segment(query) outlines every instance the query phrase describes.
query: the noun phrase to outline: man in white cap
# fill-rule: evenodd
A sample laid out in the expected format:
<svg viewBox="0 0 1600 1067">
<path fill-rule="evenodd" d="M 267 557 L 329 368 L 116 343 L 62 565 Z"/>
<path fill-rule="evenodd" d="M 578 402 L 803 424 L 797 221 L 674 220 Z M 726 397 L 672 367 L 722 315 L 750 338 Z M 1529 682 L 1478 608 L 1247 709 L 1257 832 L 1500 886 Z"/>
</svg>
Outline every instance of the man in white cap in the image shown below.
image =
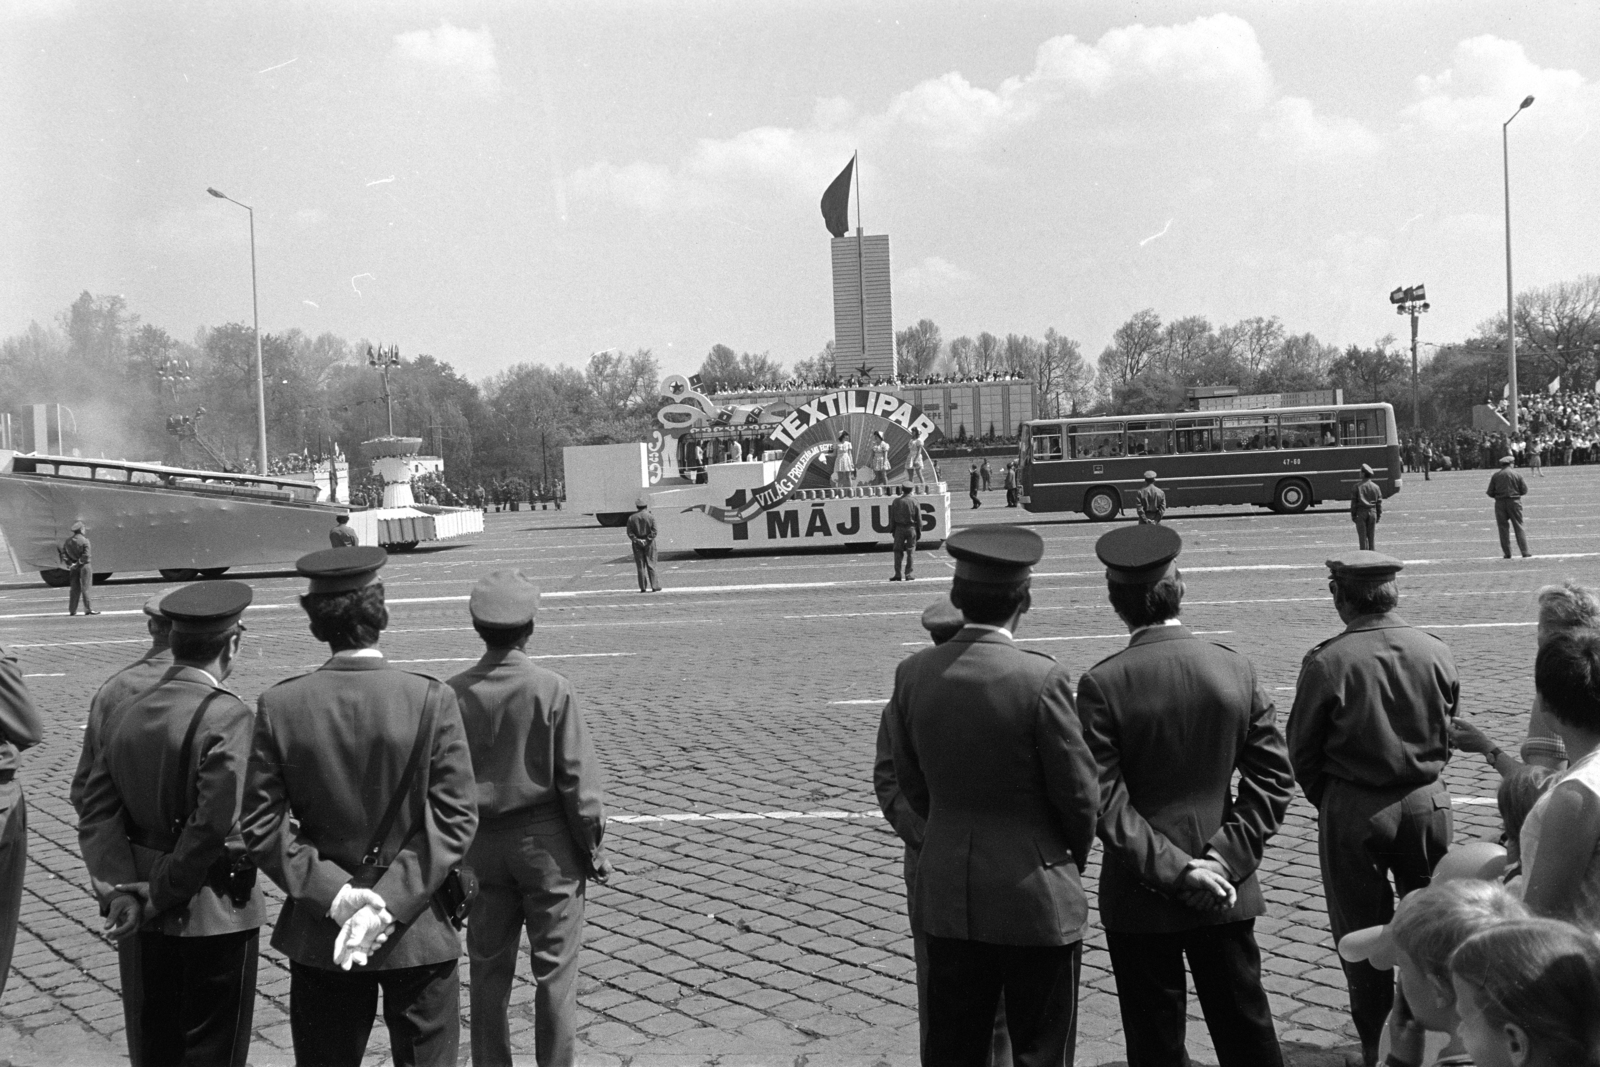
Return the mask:
<svg viewBox="0 0 1600 1067">
<path fill-rule="evenodd" d="M 1144 485 L 1136 494 L 1136 504 L 1139 523 L 1159 525 L 1164 517 L 1167 507 L 1165 492 L 1156 484 L 1157 474 L 1154 470 L 1148 470 L 1143 473 Z"/>
<path fill-rule="evenodd" d="M 1523 524 L 1523 514 L 1520 499 L 1528 493 L 1527 483 L 1513 468 L 1513 456 L 1507 455 L 1499 459 L 1499 469 L 1491 478 L 1486 495 L 1494 499 L 1495 517 L 1504 558 L 1512 559 L 1510 535 L 1514 530 L 1517 545 L 1523 558 L 1531 557 Z"/>
<path fill-rule="evenodd" d="M 87 527 L 82 521 L 75 521 L 71 528 L 71 534 L 59 550 L 60 559 L 69 573 L 69 615 L 76 615 L 78 604 L 81 597 L 85 616 L 101 614 L 92 609 L 91 594 L 93 583 L 91 544 L 86 535 Z"/>
<path fill-rule="evenodd" d="M 640 593 L 662 591 L 657 575 L 657 522 L 649 509 L 650 499 L 647 494 L 640 494 L 636 500 L 636 511 L 627 519 L 626 528 L 632 549 Z"/>
<path fill-rule="evenodd" d="M 1383 500 L 1382 488 L 1374 481 L 1374 468 L 1364 463 L 1361 467 L 1362 478 L 1353 491 L 1351 506 L 1351 516 L 1358 534 L 1359 549 L 1369 551 L 1374 550 L 1376 525 L 1381 519 Z"/>
<path fill-rule="evenodd" d="M 572 1064 L 574 1055 L 578 982 L 587 879 L 604 882 L 612 872 L 602 845 L 605 825 L 603 777 L 581 710 L 566 678 L 531 662 L 525 650 L 535 625 L 540 590 L 519 570 L 490 573 L 473 587 L 468 604 L 474 628 L 487 647 L 480 662 L 447 682 L 457 695 L 478 790 L 479 827 L 466 861 L 478 879 L 479 892 L 470 912 L 467 937 L 470 972 L 472 1056 L 475 1067 L 497 1067 L 511 1063 L 508 1007 L 524 925 L 528 931 L 534 995 L 535 1057 L 540 1066 Z"/>
</svg>

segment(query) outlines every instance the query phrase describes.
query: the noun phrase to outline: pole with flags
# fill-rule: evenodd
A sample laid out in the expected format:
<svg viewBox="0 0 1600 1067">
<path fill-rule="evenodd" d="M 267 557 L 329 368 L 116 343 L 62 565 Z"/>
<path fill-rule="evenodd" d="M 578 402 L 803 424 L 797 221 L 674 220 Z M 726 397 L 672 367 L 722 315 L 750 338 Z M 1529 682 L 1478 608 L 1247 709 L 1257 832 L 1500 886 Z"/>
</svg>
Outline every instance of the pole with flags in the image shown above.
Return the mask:
<svg viewBox="0 0 1600 1067">
<path fill-rule="evenodd" d="M 848 210 L 849 197 L 859 153 L 853 153 L 851 160 L 824 192 L 820 205 L 827 229 L 834 238 L 844 237 L 849 231 Z M 868 350 L 864 279 L 864 232 L 862 221 L 860 181 L 855 178 L 857 205 L 856 246 L 858 263 L 858 296 L 862 365 L 866 367 Z"/>
</svg>

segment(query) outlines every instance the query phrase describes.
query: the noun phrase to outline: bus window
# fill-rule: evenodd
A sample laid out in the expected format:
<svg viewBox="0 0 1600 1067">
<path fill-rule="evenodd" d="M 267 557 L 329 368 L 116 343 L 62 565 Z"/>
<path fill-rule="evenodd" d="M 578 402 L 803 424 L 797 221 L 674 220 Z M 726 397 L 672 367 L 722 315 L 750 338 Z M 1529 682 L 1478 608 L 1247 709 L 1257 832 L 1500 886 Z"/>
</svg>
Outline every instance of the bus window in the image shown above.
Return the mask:
<svg viewBox="0 0 1600 1067">
<path fill-rule="evenodd" d="M 1032 457 L 1035 461 L 1057 461 L 1063 458 L 1062 430 L 1060 426 L 1035 426 L 1032 431 L 1031 437 Z"/>
<path fill-rule="evenodd" d="M 1171 423 L 1151 421 L 1149 422 L 1128 422 L 1127 427 L 1127 437 L 1128 455 L 1163 455 L 1172 453 L 1172 442 Z"/>
<path fill-rule="evenodd" d="M 1208 419 L 1178 419 L 1175 424 L 1175 452 L 1180 453 L 1202 453 L 1220 450 L 1220 440 L 1217 430 L 1218 424 L 1215 418 Z"/>
<path fill-rule="evenodd" d="M 1276 417 L 1255 415 L 1222 418 L 1221 423 L 1222 446 L 1224 451 L 1258 450 L 1276 446 Z"/>
<path fill-rule="evenodd" d="M 1339 437 L 1344 446 L 1362 446 L 1381 445 L 1386 443 L 1386 433 L 1382 411 L 1378 409 L 1371 410 L 1342 412 L 1339 417 Z"/>
<path fill-rule="evenodd" d="M 1081 459 L 1114 458 L 1124 455 L 1123 442 L 1123 427 L 1121 423 L 1097 423 L 1069 427 L 1068 432 L 1071 436 L 1072 458 Z"/>
<path fill-rule="evenodd" d="M 1332 413 L 1284 413 L 1280 418 L 1282 448 L 1308 448 L 1317 447 L 1324 442 L 1324 428 L 1331 430 Z"/>
</svg>

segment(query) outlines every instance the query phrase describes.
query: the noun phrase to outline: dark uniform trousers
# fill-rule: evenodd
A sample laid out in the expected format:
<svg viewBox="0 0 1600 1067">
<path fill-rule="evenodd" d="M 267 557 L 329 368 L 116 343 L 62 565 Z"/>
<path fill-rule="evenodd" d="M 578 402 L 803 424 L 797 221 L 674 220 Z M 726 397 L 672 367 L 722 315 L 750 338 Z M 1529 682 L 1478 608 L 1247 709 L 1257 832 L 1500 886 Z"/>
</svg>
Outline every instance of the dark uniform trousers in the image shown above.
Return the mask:
<svg viewBox="0 0 1600 1067">
<path fill-rule="evenodd" d="M 925 935 L 928 964 L 927 1035 L 922 1062 L 931 1067 L 985 1067 L 990 1063 L 996 1038 L 997 1010 L 1003 1008 L 1016 1067 L 1055 1067 L 1073 1062 L 1082 943 L 1018 946 Z"/>
<path fill-rule="evenodd" d="M 918 532 L 915 527 L 897 525 L 893 532 L 894 574 L 895 578 L 911 578 L 916 547 L 918 542 Z"/>
<path fill-rule="evenodd" d="M 73 614 L 77 613 L 80 597 L 85 612 L 92 612 L 91 594 L 93 586 L 93 574 L 89 564 L 71 566 L 69 570 L 69 613 Z"/>
<path fill-rule="evenodd" d="M 574 1057 L 579 957 L 584 926 L 586 871 L 561 808 L 551 805 L 545 815 L 504 830 L 486 821 L 476 836 L 466 861 L 479 879 L 479 892 L 468 923 L 467 946 L 470 962 L 471 1044 L 473 1067 L 510 1067 L 512 1060 L 508 1020 L 509 1003 L 524 926 L 529 934 L 531 970 L 535 984 L 535 1054 L 538 1065 L 570 1064 Z"/>
<path fill-rule="evenodd" d="M 154 1067 L 183 1064 L 244 1067 L 249 1053 L 258 962 L 259 929 L 197 937 L 174 936 L 156 932 L 139 932 L 137 939 L 141 990 L 139 1054 L 135 1061 Z"/>
<path fill-rule="evenodd" d="M 1495 499 L 1495 516 L 1499 538 L 1503 553 L 1506 558 L 1511 558 L 1511 534 L 1514 532 L 1517 545 L 1521 555 L 1526 556 L 1530 555 L 1523 520 L 1523 510 L 1519 499 L 1501 497 Z"/>
<path fill-rule="evenodd" d="M 13 781 L 14 771 L 4 770 L 0 775 L 7 780 L 0 784 L 0 803 L 4 809 L 0 814 L 0 994 L 4 993 L 14 949 L 27 859 L 27 819 L 26 806 L 20 784 Z"/>
<path fill-rule="evenodd" d="M 1443 784 L 1376 790 L 1330 777 L 1319 811 L 1319 856 L 1331 928 L 1335 941 L 1356 930 L 1385 924 L 1393 917 L 1396 897 L 1429 885 L 1432 870 L 1448 849 L 1452 832 L 1451 800 Z M 1352 1015 L 1363 1046 L 1375 1048 L 1393 1004 L 1394 987 L 1393 970 L 1380 970 L 1365 962 L 1341 961 L 1350 995 Z"/>
<path fill-rule="evenodd" d="M 1363 550 L 1374 550 L 1377 517 L 1375 512 L 1369 509 L 1364 509 L 1352 515 L 1358 536 L 1359 548 Z"/>
<path fill-rule="evenodd" d="M 1120 1006 L 1129 1064 L 1188 1064 L 1185 1048 L 1186 997 L 1185 958 L 1192 974 L 1197 996 L 1220 1064 L 1263 1065 L 1283 1063 L 1269 1003 L 1260 979 L 1260 954 L 1253 933 L 1254 919 L 1170 932 L 1147 934 L 1107 931 L 1107 942 Z"/>
<path fill-rule="evenodd" d="M 328 969 L 290 960 L 290 1025 L 297 1067 L 358 1067 L 362 1063 L 382 992 L 383 1017 L 390 1037 L 393 1062 L 399 1067 L 456 1062 L 459 1039 L 459 984 L 457 960 L 377 971 Z"/>
<path fill-rule="evenodd" d="M 658 555 L 656 541 L 652 539 L 645 544 L 633 543 L 631 547 L 636 568 L 640 591 L 659 590 L 660 586 L 656 570 Z"/>
</svg>

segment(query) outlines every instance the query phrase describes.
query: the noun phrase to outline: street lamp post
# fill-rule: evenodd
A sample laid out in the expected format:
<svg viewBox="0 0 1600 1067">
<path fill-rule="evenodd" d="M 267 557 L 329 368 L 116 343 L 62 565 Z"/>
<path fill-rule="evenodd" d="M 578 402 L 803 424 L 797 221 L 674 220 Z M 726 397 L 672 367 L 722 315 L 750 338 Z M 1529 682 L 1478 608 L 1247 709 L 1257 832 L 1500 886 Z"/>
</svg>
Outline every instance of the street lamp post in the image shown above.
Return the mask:
<svg viewBox="0 0 1600 1067">
<path fill-rule="evenodd" d="M 1389 298 L 1399 314 L 1410 316 L 1411 326 L 1412 388 L 1413 432 L 1420 433 L 1418 335 L 1418 319 L 1421 314 L 1429 311 L 1431 306 L 1427 301 L 1425 286 L 1420 284 L 1412 287 L 1401 287 L 1391 291 Z"/>
<path fill-rule="evenodd" d="M 261 334 L 259 328 L 256 261 L 253 216 L 253 208 L 234 199 L 214 188 L 208 187 L 206 191 L 214 197 L 226 200 L 244 208 L 249 214 L 252 284 L 253 328 L 256 352 L 255 372 L 257 389 L 258 473 L 264 476 L 268 474 L 268 454 L 266 430 L 266 413 Z"/>
<path fill-rule="evenodd" d="M 375 353 L 369 345 L 368 352 L 368 365 L 380 370 L 382 376 L 383 386 L 383 396 L 386 406 L 387 414 L 388 436 L 394 438 L 392 399 L 388 379 L 389 368 L 401 366 L 397 345 L 386 348 L 380 346 Z"/>
<path fill-rule="evenodd" d="M 1509 433 L 1514 440 L 1518 431 L 1519 392 L 1517 374 L 1514 316 L 1514 297 L 1512 275 L 1512 251 L 1509 178 L 1508 126 L 1522 111 L 1533 104 L 1535 98 L 1530 94 L 1520 103 L 1518 109 L 1502 124 L 1506 252 L 1508 411 Z"/>
</svg>

